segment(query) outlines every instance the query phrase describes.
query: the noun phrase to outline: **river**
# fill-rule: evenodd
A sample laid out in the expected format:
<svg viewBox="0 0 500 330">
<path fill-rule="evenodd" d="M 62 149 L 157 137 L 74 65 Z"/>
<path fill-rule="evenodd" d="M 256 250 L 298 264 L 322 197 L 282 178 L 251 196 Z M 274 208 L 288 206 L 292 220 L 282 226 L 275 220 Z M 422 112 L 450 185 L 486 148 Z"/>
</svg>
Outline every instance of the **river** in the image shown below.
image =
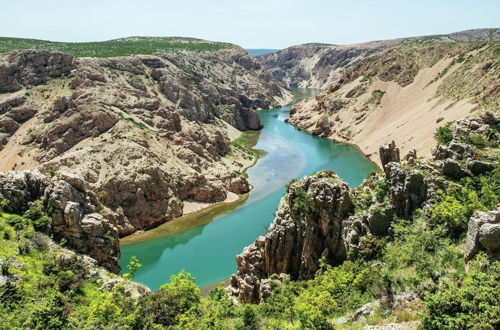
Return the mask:
<svg viewBox="0 0 500 330">
<path fill-rule="evenodd" d="M 251 168 L 247 171 L 249 181 L 254 188 L 249 194 L 247 199 L 225 210 L 225 214 L 213 214 L 209 212 L 199 219 L 195 216 L 190 221 L 200 220 L 201 225 L 184 231 L 166 236 L 159 235 L 151 240 L 132 244 L 122 245 L 120 265 L 126 273 L 126 266 L 132 255 L 136 256 L 142 265 L 133 280 L 144 284 L 155 290 L 169 279 L 171 275 L 176 274 L 183 269 L 192 274 L 199 286 L 206 286 L 226 279 L 236 272 L 235 256 L 260 235 L 264 235 L 272 220 L 280 199 L 285 193 L 284 185 L 294 178 L 299 178 L 324 169 L 333 170 L 352 187 L 358 186 L 369 173 L 377 168 L 352 146 L 337 143 L 311 135 L 285 123 L 291 106 L 276 109 L 260 111 L 260 116 L 264 125 L 255 148 L 263 150 L 267 153 Z M 295 91 L 296 100 L 316 95 L 318 90 L 300 89 Z"/>
</svg>

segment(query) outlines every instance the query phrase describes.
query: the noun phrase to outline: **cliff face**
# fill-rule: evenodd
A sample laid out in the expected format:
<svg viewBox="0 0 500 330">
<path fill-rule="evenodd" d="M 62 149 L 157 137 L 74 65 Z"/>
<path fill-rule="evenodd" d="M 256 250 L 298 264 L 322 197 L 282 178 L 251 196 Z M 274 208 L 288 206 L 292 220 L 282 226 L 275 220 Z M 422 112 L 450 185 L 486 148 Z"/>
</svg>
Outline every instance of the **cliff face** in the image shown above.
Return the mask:
<svg viewBox="0 0 500 330">
<path fill-rule="evenodd" d="M 478 110 L 490 110 L 496 112 L 500 110 L 499 98 L 498 61 L 497 53 L 499 46 L 499 42 L 485 43 L 435 43 L 403 45 L 374 55 L 353 64 L 322 94 L 313 99 L 304 100 L 292 109 L 289 122 L 316 135 L 336 140 L 355 144 L 374 161 L 378 162 L 377 146 L 395 140 L 404 154 L 415 148 L 420 155 L 429 157 L 433 142 L 432 137 L 436 128 L 446 122 L 458 119 Z"/>
<path fill-rule="evenodd" d="M 84 181 L 70 173 L 62 173 L 55 177 L 42 174 L 38 171 L 25 171 L 20 173 L 10 172 L 0 174 L 0 200 L 7 201 L 2 210 L 11 213 L 22 214 L 35 205 L 45 211 L 51 219 L 49 224 L 48 233 L 59 239 L 65 239 L 70 248 L 94 258 L 102 266 L 113 272 L 118 273 L 119 269 L 117 262 L 120 255 L 118 231 L 110 222 L 99 213 L 100 207 L 97 198 L 88 190 L 88 186 Z"/>
<path fill-rule="evenodd" d="M 373 54 L 398 46 L 405 44 L 467 42 L 496 41 L 500 40 L 500 29 L 479 29 L 459 32 L 446 35 L 438 35 L 369 42 L 351 45 L 341 45 L 307 44 L 290 47 L 280 51 L 256 57 L 274 78 L 285 83 L 290 87 L 315 88 L 325 89 L 339 78 L 344 70 L 352 64 Z"/>
<path fill-rule="evenodd" d="M 258 129 L 262 126 L 255 109 L 275 107 L 288 101 L 290 94 L 261 69 L 261 65 L 240 48 L 232 47 L 211 51 L 196 51 L 180 50 L 168 52 L 158 56 L 140 55 L 125 57 L 75 59 L 67 54 L 38 50 L 18 50 L 1 56 L 0 64 L 0 171 L 35 169 L 53 173 L 64 171 L 75 174 L 84 180 L 103 206 L 102 212 L 117 228 L 120 235 L 127 235 L 141 228 L 153 226 L 183 214 L 183 200 L 210 202 L 224 201 L 229 194 L 246 192 L 247 183 L 235 185 L 235 181 L 246 181 L 237 174 L 251 162 L 252 156 L 231 145 L 227 134 L 228 124 L 240 130 Z"/>
<path fill-rule="evenodd" d="M 423 214 L 433 210 L 439 199 L 438 191 L 447 189 L 453 180 L 487 174 L 498 167 L 497 155 L 484 153 L 480 156 L 469 146 L 463 142 L 470 135 L 485 134 L 493 145 L 498 145 L 500 138 L 498 127 L 500 118 L 488 111 L 480 116 L 459 120 L 450 128 L 452 141 L 439 145 L 434 151 L 434 159 L 430 161 L 419 160 L 414 149 L 403 158 L 394 142 L 380 148 L 380 156 L 385 175 L 373 174 L 358 188 L 351 189 L 331 171 L 322 171 L 291 184 L 286 195 L 282 199 L 267 234 L 258 238 L 237 257 L 238 271 L 231 279 L 230 293 L 242 303 L 259 303 L 271 295 L 273 286 L 271 274 L 289 274 L 292 280 L 310 280 L 320 268 L 320 258 L 327 264 L 336 265 L 345 260 L 353 260 L 363 254 L 373 237 L 380 238 L 389 235 L 391 223 L 396 219 L 412 220 L 417 209 Z M 480 212 L 470 219 L 465 257 L 467 261 L 480 251 L 485 251 L 494 257 L 498 257 L 500 236 L 498 210 L 486 213 Z"/>
</svg>

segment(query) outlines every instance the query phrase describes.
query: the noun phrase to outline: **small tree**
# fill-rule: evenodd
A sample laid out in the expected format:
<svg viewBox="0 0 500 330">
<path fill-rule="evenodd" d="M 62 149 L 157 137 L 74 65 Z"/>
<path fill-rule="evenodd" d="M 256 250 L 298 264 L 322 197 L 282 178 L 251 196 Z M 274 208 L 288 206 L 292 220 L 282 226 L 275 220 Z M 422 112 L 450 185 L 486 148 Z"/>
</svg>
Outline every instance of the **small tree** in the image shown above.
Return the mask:
<svg viewBox="0 0 500 330">
<path fill-rule="evenodd" d="M 434 133 L 434 138 L 441 144 L 447 145 L 448 144 L 452 141 L 453 137 L 453 132 L 450 127 L 452 123 L 453 122 L 450 122 L 445 125 L 437 128 L 435 135 Z"/>
<path fill-rule="evenodd" d="M 132 280 L 134 279 L 135 275 L 140 267 L 142 267 L 142 264 L 141 264 L 136 256 L 132 256 L 128 265 L 127 266 L 129 272 L 124 274 L 123 277 L 127 279 Z"/>
</svg>

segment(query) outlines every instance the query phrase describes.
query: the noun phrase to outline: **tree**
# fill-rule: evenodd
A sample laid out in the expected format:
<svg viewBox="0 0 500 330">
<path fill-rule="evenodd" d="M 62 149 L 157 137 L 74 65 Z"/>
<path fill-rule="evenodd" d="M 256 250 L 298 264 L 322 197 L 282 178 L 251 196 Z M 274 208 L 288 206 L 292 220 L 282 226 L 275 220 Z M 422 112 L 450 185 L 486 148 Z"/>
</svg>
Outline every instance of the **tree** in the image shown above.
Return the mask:
<svg viewBox="0 0 500 330">
<path fill-rule="evenodd" d="M 123 277 L 130 280 L 133 280 L 139 268 L 142 267 L 142 264 L 141 264 L 136 256 L 132 256 L 128 265 L 127 266 L 129 272 L 124 274 Z"/>
</svg>

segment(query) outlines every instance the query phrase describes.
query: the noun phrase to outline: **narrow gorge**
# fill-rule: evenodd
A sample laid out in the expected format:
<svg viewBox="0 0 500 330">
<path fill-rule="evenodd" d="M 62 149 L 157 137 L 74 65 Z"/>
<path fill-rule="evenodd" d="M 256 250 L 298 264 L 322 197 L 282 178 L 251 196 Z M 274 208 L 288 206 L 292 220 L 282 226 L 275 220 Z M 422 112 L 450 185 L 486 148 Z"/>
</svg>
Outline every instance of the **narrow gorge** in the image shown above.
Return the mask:
<svg viewBox="0 0 500 330">
<path fill-rule="evenodd" d="M 229 43 L 177 37 L 130 37 L 98 42 L 70 43 L 0 37 L 0 308 L 0 328 L 165 329 L 494 329 L 500 326 L 499 296 L 493 291 L 500 283 L 500 29 L 477 29 L 448 34 L 375 41 L 351 45 L 304 44 L 276 51 L 248 50 Z"/>
</svg>

